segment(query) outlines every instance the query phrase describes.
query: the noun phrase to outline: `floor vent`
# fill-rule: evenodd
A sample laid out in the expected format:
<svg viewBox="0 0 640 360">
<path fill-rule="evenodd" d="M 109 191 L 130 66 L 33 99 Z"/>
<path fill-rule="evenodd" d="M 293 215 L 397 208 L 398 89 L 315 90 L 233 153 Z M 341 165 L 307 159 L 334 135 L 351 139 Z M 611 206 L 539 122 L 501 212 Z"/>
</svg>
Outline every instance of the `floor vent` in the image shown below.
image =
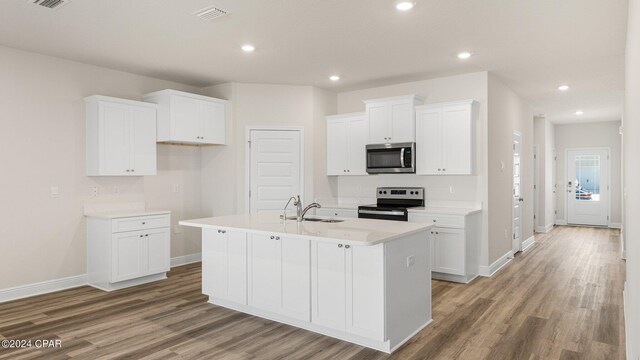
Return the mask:
<svg viewBox="0 0 640 360">
<path fill-rule="evenodd" d="M 205 20 L 211 21 L 218 18 L 229 14 L 230 13 L 226 11 L 219 8 L 215 6 L 210 6 L 203 9 L 197 11 L 193 13 L 196 16 Z"/>
<path fill-rule="evenodd" d="M 51 9 L 56 9 L 68 3 L 71 0 L 28 0 L 30 3 L 44 7 Z"/>
</svg>

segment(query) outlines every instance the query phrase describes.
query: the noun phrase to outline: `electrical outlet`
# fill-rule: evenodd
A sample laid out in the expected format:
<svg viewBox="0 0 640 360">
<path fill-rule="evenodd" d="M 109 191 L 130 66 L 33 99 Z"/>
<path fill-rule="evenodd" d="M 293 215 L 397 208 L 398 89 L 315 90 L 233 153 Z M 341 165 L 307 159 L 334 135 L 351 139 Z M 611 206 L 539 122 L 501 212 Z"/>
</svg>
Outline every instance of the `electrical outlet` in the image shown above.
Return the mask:
<svg viewBox="0 0 640 360">
<path fill-rule="evenodd" d="M 113 194 L 118 194 L 120 193 L 119 186 L 113 186 Z"/>
<path fill-rule="evenodd" d="M 451 184 L 449 188 L 450 194 L 454 194 L 455 192 L 455 190 L 453 186 Z"/>
<path fill-rule="evenodd" d="M 411 255 L 407 257 L 406 260 L 407 267 L 410 267 L 414 265 L 415 263 L 415 256 L 413 255 Z"/>
<path fill-rule="evenodd" d="M 173 187 L 173 193 L 180 193 L 181 191 L 181 185 L 179 184 L 174 184 Z"/>
<path fill-rule="evenodd" d="M 99 193 L 98 188 L 97 186 L 91 186 L 90 189 L 90 196 L 93 197 L 97 197 Z"/>
<path fill-rule="evenodd" d="M 51 186 L 50 189 L 50 197 L 53 198 L 59 198 L 60 196 L 60 191 L 58 186 Z"/>
</svg>

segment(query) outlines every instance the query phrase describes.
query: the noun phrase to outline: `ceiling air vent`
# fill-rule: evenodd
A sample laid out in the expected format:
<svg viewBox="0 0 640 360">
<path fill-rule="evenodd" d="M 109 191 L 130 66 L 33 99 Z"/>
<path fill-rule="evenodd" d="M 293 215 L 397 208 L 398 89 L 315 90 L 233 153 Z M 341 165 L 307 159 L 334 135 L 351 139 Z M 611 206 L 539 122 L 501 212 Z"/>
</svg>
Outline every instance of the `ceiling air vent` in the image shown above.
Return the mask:
<svg viewBox="0 0 640 360">
<path fill-rule="evenodd" d="M 226 11 L 219 8 L 215 6 L 210 6 L 203 9 L 197 11 L 193 13 L 196 16 L 205 20 L 211 21 L 218 18 L 229 14 L 230 13 Z"/>
<path fill-rule="evenodd" d="M 28 0 L 30 3 L 44 7 L 52 9 L 56 9 L 68 3 L 71 0 Z"/>
</svg>

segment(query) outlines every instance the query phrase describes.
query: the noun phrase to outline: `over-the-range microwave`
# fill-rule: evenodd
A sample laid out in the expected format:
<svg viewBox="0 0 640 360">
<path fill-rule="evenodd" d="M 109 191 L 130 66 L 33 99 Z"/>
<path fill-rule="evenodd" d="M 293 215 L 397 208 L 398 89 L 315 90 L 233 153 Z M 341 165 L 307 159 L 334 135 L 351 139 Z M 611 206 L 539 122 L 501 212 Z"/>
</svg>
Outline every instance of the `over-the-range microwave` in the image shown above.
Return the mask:
<svg viewBox="0 0 640 360">
<path fill-rule="evenodd" d="M 408 142 L 406 143 L 374 144 L 366 145 L 366 159 L 367 173 L 372 174 L 414 173 L 416 172 L 415 165 L 415 142 Z"/>
</svg>

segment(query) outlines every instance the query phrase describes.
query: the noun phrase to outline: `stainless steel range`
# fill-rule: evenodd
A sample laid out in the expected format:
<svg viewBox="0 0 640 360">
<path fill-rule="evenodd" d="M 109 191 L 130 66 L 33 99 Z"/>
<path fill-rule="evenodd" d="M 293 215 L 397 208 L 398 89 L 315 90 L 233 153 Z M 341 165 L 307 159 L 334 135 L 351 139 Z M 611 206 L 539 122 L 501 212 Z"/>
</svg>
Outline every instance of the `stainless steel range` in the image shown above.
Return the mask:
<svg viewBox="0 0 640 360">
<path fill-rule="evenodd" d="M 403 221 L 408 221 L 408 208 L 424 206 L 424 188 L 420 187 L 378 187 L 376 196 L 377 204 L 358 206 L 358 218 L 364 218 Z"/>
</svg>

